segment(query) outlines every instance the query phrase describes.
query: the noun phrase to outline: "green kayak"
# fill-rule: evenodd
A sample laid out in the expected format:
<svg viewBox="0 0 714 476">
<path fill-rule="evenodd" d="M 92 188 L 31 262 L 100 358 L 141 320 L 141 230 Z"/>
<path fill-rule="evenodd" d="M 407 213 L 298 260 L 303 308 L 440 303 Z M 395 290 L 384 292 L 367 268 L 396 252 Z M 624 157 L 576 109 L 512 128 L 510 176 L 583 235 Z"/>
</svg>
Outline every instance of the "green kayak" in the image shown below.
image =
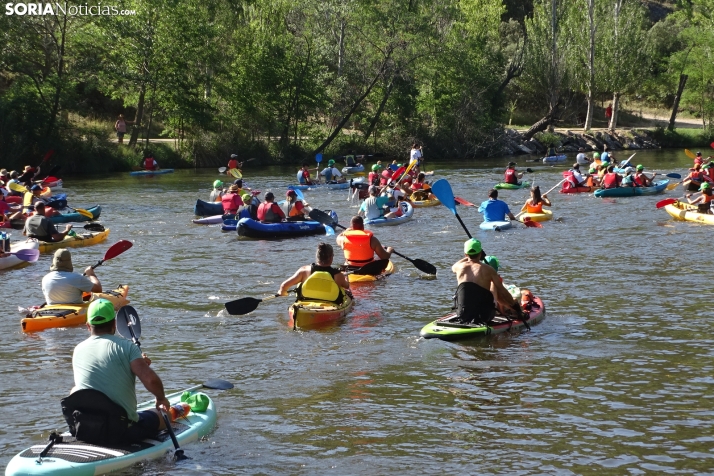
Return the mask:
<svg viewBox="0 0 714 476">
<path fill-rule="evenodd" d="M 525 181 L 518 185 L 503 182 L 499 183 L 494 186 L 495 189 L 519 189 L 526 188 L 530 187 L 530 182 Z"/>
<path fill-rule="evenodd" d="M 520 329 L 524 327 L 524 323 L 520 320 L 510 320 L 502 316 L 496 316 L 489 327 L 481 324 L 465 324 L 459 321 L 455 314 L 452 313 L 428 324 L 422 328 L 420 335 L 426 339 L 437 338 L 442 340 L 451 341 L 463 340 L 503 333 L 507 331 Z M 531 301 L 526 305 L 530 317 L 527 322 L 529 326 L 534 325 L 542 321 L 545 317 L 545 307 L 541 299 L 537 297 L 533 297 Z"/>
</svg>

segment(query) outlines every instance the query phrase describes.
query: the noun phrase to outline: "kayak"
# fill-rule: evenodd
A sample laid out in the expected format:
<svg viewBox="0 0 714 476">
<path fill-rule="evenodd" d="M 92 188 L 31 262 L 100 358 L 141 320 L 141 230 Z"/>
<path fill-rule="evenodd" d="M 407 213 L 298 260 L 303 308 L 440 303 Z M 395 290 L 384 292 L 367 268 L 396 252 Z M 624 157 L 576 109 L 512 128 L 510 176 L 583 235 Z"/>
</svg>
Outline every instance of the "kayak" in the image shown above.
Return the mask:
<svg viewBox="0 0 714 476">
<path fill-rule="evenodd" d="M 322 223 L 315 221 L 298 221 L 274 223 L 263 223 L 257 220 L 250 218 L 241 218 L 236 225 L 236 229 L 239 236 L 254 238 L 289 238 L 316 235 L 322 235 L 326 234 L 326 228 Z M 337 222 L 337 216 L 331 210 L 330 213 Z M 229 226 L 224 223 L 224 230 Z"/>
<path fill-rule="evenodd" d="M 551 220 L 553 216 L 552 211 L 544 209 L 542 213 L 524 213 L 517 219 L 522 222 L 526 221 L 526 218 L 530 218 L 531 221 L 540 222 Z"/>
<path fill-rule="evenodd" d="M 567 155 L 559 155 L 555 156 L 551 156 L 545 157 L 542 159 L 543 163 L 553 163 L 562 162 L 566 161 L 567 157 Z"/>
<path fill-rule="evenodd" d="M 460 322 L 454 313 L 453 313 L 427 324 L 421 330 L 420 335 L 426 339 L 436 338 L 448 341 L 454 341 L 503 333 L 507 331 L 524 328 L 524 323 L 520 320 L 509 320 L 505 317 L 501 316 L 496 316 L 493 320 L 490 326 L 479 324 L 465 324 Z M 545 307 L 541 299 L 534 296 L 530 306 L 528 325 L 534 325 L 542 321 L 545 317 Z M 524 295 L 521 301 L 522 307 L 527 299 L 526 295 L 530 293 L 524 291 Z"/>
<path fill-rule="evenodd" d="M 93 245 L 101 242 L 107 239 L 110 230 L 108 228 L 103 231 L 91 232 L 90 231 L 78 233 L 74 236 L 67 235 L 64 239 L 58 242 L 39 242 L 39 247 L 40 253 L 49 253 L 61 248 L 74 247 L 81 247 Z"/>
<path fill-rule="evenodd" d="M 161 169 L 153 171 L 151 170 L 146 170 L 134 171 L 130 172 L 130 175 L 156 175 L 163 174 L 174 173 L 174 169 Z"/>
<path fill-rule="evenodd" d="M 441 203 L 437 198 L 424 200 L 415 200 L 412 195 L 409 199 L 414 208 L 421 208 L 435 206 L 440 205 Z"/>
<path fill-rule="evenodd" d="M 599 198 L 606 197 L 622 197 L 646 195 L 650 195 L 663 193 L 670 180 L 666 179 L 664 180 L 655 181 L 653 185 L 649 187 L 621 187 L 606 189 L 600 189 L 594 192 L 594 196 Z"/>
<path fill-rule="evenodd" d="M 47 475 L 58 476 L 90 476 L 108 473 L 144 461 L 166 457 L 174 448 L 171 438 L 165 431 L 154 438 L 143 440 L 140 444 L 136 444 L 119 447 L 103 447 L 79 442 L 67 432 L 62 434 L 63 442 L 55 444 L 41 464 L 36 461 L 46 444 L 35 445 L 14 456 L 6 468 L 5 476 Z M 207 435 L 216 424 L 217 414 L 214 403 L 209 396 L 207 409 L 202 412 L 191 412 L 171 424 L 179 444 L 182 447 Z M 198 385 L 166 396 L 171 405 L 180 403 L 183 392 L 187 391 L 193 394 L 199 392 L 202 386 Z M 137 411 L 149 410 L 155 407 L 154 399 L 137 405 Z"/>
<path fill-rule="evenodd" d="M 14 255 L 0 258 L 0 270 L 8 270 L 8 269 L 24 267 L 23 265 L 30 264 L 26 261 L 21 259 Z M 23 241 L 11 244 L 10 249 L 11 252 L 17 252 L 21 250 L 32 249 L 37 249 L 39 246 L 39 242 L 32 240 L 34 241 Z"/>
<path fill-rule="evenodd" d="M 298 301 L 289 307 L 289 324 L 293 329 L 298 328 L 305 328 L 316 327 L 335 322 L 347 315 L 353 306 L 354 301 L 349 294 L 345 294 L 343 302 L 339 305 L 331 302 L 306 300 Z"/>
<path fill-rule="evenodd" d="M 394 265 L 390 260 L 388 264 L 382 273 L 376 276 L 370 275 L 364 275 L 348 274 L 348 282 L 353 283 L 372 282 L 381 280 L 385 278 L 389 275 L 393 274 L 394 270 Z"/>
<path fill-rule="evenodd" d="M 330 182 L 328 183 L 324 183 L 309 185 L 297 184 L 299 185 L 291 185 L 287 188 L 304 191 L 304 190 L 319 189 L 325 188 L 335 190 L 347 189 L 351 186 L 349 182 Z M 357 183 L 357 179 L 353 182 Z"/>
<path fill-rule="evenodd" d="M 53 216 L 49 218 L 49 221 L 54 224 L 57 224 L 73 222 L 79 222 L 90 221 L 90 217 L 89 218 L 75 211 Z M 88 212 L 91 213 L 93 218 L 91 220 L 95 220 L 100 217 L 101 211 L 101 206 L 98 205 L 87 209 Z"/>
<path fill-rule="evenodd" d="M 223 207 L 221 202 L 209 202 L 197 199 L 196 203 L 194 207 L 194 215 L 199 216 L 213 216 L 221 214 L 221 216 L 224 212 Z"/>
<path fill-rule="evenodd" d="M 682 202 L 676 202 L 676 203 L 664 206 L 666 212 L 674 218 L 679 220 L 697 222 L 712 225 L 714 225 L 714 215 L 699 213 L 696 205 L 692 205 Z"/>
<path fill-rule="evenodd" d="M 45 186 L 49 187 L 53 189 L 59 189 L 63 188 L 63 180 L 56 177 L 47 177 L 42 181 L 42 185 Z"/>
<path fill-rule="evenodd" d="M 361 164 L 351 167 L 345 167 L 341 170 L 343 174 L 354 174 L 364 172 L 365 168 L 363 164 Z"/>
<path fill-rule="evenodd" d="M 519 189 L 526 188 L 530 187 L 530 182 L 525 181 L 520 184 L 512 184 L 503 182 L 499 183 L 494 186 L 495 189 Z"/>
<path fill-rule="evenodd" d="M 227 175 L 235 179 L 241 179 L 242 177 L 242 173 L 240 169 L 234 168 L 226 171 L 226 175 Z"/>
<path fill-rule="evenodd" d="M 198 219 L 194 219 L 191 221 L 195 224 L 206 225 L 217 224 L 221 224 L 225 222 L 223 221 L 230 220 L 234 220 L 237 215 L 230 214 L 225 215 L 216 215 L 204 218 Z M 248 213 L 246 209 L 246 211 L 249 216 L 249 211 Z"/>
<path fill-rule="evenodd" d="M 586 193 L 593 192 L 598 189 L 598 187 L 590 186 L 578 186 L 580 187 L 564 188 L 560 189 L 560 193 L 568 194 L 577 193 Z"/>
<path fill-rule="evenodd" d="M 119 285 L 115 290 L 101 293 L 84 293 L 87 297 L 83 304 L 68 304 L 46 305 L 34 308 L 21 320 L 21 324 L 23 332 L 33 332 L 51 328 L 68 327 L 82 325 L 86 323 L 88 305 L 94 300 L 101 298 L 111 301 L 116 311 L 130 302 L 127 297 L 129 289 L 128 285 Z"/>
<path fill-rule="evenodd" d="M 402 212 L 402 216 L 391 218 L 386 218 L 382 217 L 371 220 L 365 220 L 364 223 L 365 226 L 383 226 L 398 225 L 410 221 L 413 215 L 414 207 L 408 202 L 402 201 L 404 202 L 400 202 L 400 207 Z"/>
<path fill-rule="evenodd" d="M 511 228 L 512 225 L 511 221 L 485 221 L 480 224 L 480 228 L 483 230 L 494 230 L 499 231 Z"/>
</svg>

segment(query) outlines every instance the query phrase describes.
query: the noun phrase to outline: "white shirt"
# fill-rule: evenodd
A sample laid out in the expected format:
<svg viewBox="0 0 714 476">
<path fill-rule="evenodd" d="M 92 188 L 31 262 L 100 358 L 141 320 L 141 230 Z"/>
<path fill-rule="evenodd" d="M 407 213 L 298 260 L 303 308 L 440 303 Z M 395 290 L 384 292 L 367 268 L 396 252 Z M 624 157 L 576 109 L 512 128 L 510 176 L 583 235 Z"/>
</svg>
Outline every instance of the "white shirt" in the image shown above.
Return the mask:
<svg viewBox="0 0 714 476">
<path fill-rule="evenodd" d="M 422 153 L 420 149 L 412 149 L 410 155 L 410 160 L 412 161 L 416 161 L 422 157 Z"/>
<path fill-rule="evenodd" d="M 574 179 L 580 184 L 583 183 L 586 179 L 586 177 L 581 173 L 576 170 L 574 170 L 572 171 Z"/>
<path fill-rule="evenodd" d="M 590 163 L 585 154 L 586 153 L 579 153 L 578 155 L 577 153 L 576 159 L 577 163 L 581 165 L 589 165 Z"/>
<path fill-rule="evenodd" d="M 331 170 L 333 179 L 341 177 L 342 175 L 338 169 L 334 167 L 327 167 L 321 171 L 320 175 L 325 176 L 326 176 L 329 170 Z"/>
</svg>

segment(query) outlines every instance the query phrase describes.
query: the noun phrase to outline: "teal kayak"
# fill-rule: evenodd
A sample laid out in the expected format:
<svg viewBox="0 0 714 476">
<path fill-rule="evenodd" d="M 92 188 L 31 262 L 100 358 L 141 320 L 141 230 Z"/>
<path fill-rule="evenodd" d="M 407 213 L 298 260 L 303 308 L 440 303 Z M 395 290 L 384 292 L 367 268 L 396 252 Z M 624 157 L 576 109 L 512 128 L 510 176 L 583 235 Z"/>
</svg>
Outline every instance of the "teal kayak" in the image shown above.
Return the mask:
<svg viewBox="0 0 714 476">
<path fill-rule="evenodd" d="M 161 169 L 153 171 L 149 170 L 145 170 L 135 171 L 130 172 L 130 175 L 156 175 L 163 174 L 174 173 L 174 169 Z"/>
<path fill-rule="evenodd" d="M 428 324 L 422 328 L 420 335 L 426 339 L 430 339 L 435 338 L 448 341 L 453 341 L 469 339 L 502 333 L 513 330 L 517 330 L 525 327 L 524 323 L 520 320 L 509 320 L 502 316 L 496 316 L 490 326 L 479 324 L 465 324 L 459 321 L 455 314 L 452 313 Z M 546 314 L 545 307 L 540 298 L 534 297 L 530 305 L 529 318 L 527 322 L 529 326 L 535 325 L 543 320 Z"/>
<path fill-rule="evenodd" d="M 664 180 L 655 181 L 651 187 L 621 187 L 606 189 L 599 189 L 594 192 L 594 196 L 599 198 L 608 197 L 624 197 L 646 195 L 651 195 L 663 193 L 670 180 L 666 179 Z"/>
<path fill-rule="evenodd" d="M 56 476 L 90 476 L 112 472 L 139 462 L 162 457 L 175 448 L 167 432 L 163 432 L 154 439 L 148 439 L 136 444 L 119 447 L 103 447 L 79 442 L 67 432 L 62 435 L 63 441 L 55 444 L 41 462 L 37 462 L 39 456 L 46 444 L 32 446 L 13 457 L 6 469 L 5 476 L 51 475 Z M 196 413 L 192 412 L 174 422 L 172 426 L 181 447 L 202 437 L 209 433 L 215 425 L 217 416 L 213 402 L 209 397 L 209 405 L 205 412 Z M 166 396 L 172 405 L 180 403 L 183 391 Z M 151 400 L 137 406 L 139 411 L 155 408 L 155 401 Z M 203 385 L 197 385 L 186 390 L 195 394 Z"/>
<path fill-rule="evenodd" d="M 516 185 L 517 184 L 511 184 L 503 182 L 499 183 L 494 186 L 495 189 L 519 189 L 526 188 L 530 187 L 530 182 L 525 181 L 520 184 Z"/>
<path fill-rule="evenodd" d="M 101 206 L 98 205 L 87 209 L 88 212 L 92 215 L 91 219 L 75 211 L 62 214 L 50 217 L 49 221 L 54 224 L 76 222 L 82 222 L 86 221 L 95 220 L 100 217 L 101 211 Z"/>
</svg>

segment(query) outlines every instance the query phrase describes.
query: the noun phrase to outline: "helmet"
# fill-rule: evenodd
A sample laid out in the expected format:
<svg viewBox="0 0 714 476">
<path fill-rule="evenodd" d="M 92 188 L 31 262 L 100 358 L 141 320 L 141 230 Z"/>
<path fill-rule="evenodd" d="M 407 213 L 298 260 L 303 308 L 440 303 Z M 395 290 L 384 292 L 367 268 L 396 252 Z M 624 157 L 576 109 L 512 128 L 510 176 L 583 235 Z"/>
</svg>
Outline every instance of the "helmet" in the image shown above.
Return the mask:
<svg viewBox="0 0 714 476">
<path fill-rule="evenodd" d="M 92 325 L 97 325 L 109 322 L 115 319 L 115 314 L 113 305 L 108 299 L 98 299 L 90 303 L 87 313 L 88 319 L 88 323 Z"/>
<path fill-rule="evenodd" d="M 699 151 L 697 151 L 696 154 L 696 156 L 700 156 L 703 154 Z"/>
<path fill-rule="evenodd" d="M 475 239 L 471 238 L 464 243 L 464 253 L 468 255 L 476 255 L 482 252 L 482 246 L 480 241 Z"/>
<path fill-rule="evenodd" d="M 376 171 L 380 169 L 381 168 L 383 167 L 379 164 L 374 164 L 372 167 L 372 171 Z"/>
<path fill-rule="evenodd" d="M 642 164 L 638 164 L 636 168 L 636 170 L 644 170 L 644 166 Z"/>
<path fill-rule="evenodd" d="M 593 155 L 593 158 L 598 159 L 596 158 L 600 158 L 600 156 L 599 152 L 595 152 Z"/>
<path fill-rule="evenodd" d="M 703 182 L 700 187 L 699 191 L 703 191 L 703 190 L 711 188 L 710 184 L 707 182 Z"/>
<path fill-rule="evenodd" d="M 220 180 L 215 180 L 213 183 L 213 188 L 218 188 L 223 186 L 223 182 Z"/>
<path fill-rule="evenodd" d="M 335 164 L 335 161 L 332 159 L 331 158 L 328 162 L 328 165 L 331 166 Z"/>
<path fill-rule="evenodd" d="M 494 256 L 489 255 L 484 258 L 484 262 L 492 267 L 496 271 L 500 270 L 499 269 L 500 265 L 498 258 Z"/>
</svg>

